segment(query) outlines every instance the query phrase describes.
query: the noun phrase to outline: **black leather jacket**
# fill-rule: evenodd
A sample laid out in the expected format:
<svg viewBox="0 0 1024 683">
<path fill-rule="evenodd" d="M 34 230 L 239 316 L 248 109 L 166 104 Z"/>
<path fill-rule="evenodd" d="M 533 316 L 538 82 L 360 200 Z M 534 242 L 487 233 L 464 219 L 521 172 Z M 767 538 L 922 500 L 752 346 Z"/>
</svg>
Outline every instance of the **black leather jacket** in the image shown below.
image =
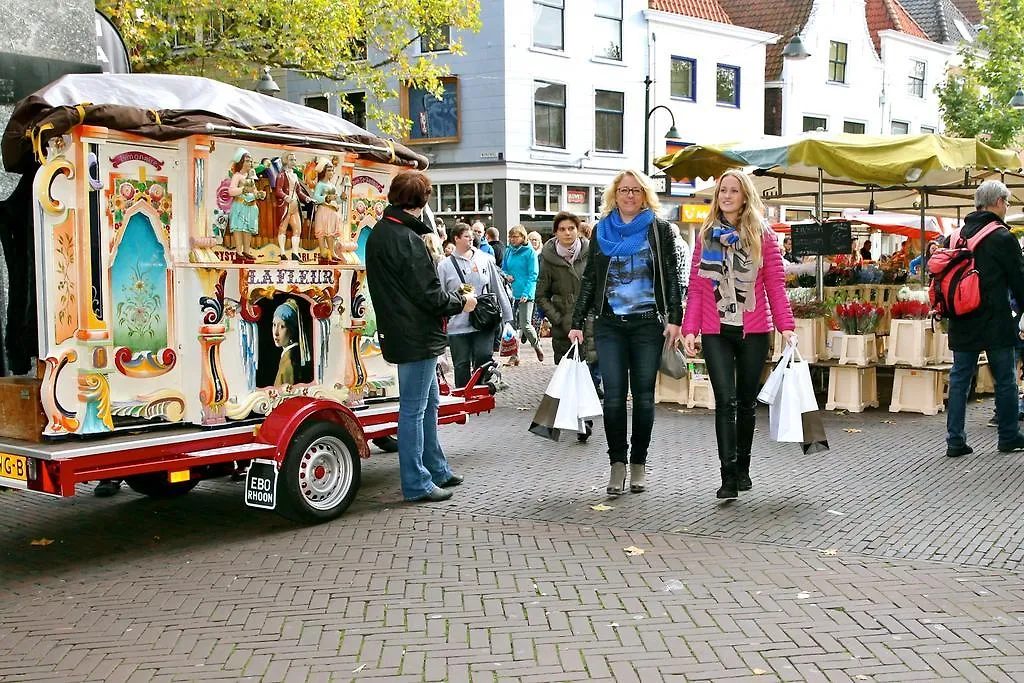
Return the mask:
<svg viewBox="0 0 1024 683">
<path fill-rule="evenodd" d="M 420 361 L 443 354 L 447 344 L 447 337 L 443 329 L 443 318 L 462 312 L 464 297 L 459 293 L 446 291 L 442 288 L 432 259 L 421 237 L 432 230 L 407 212 L 388 206 L 383 217 L 373 229 L 367 241 L 365 254 L 367 282 L 377 321 L 377 331 L 384 359 L 395 364 Z"/>
<path fill-rule="evenodd" d="M 679 282 L 676 252 L 674 245 L 674 236 L 668 223 L 661 219 L 656 219 L 649 230 L 648 239 L 653 252 L 656 266 L 653 280 L 658 311 L 669 324 L 681 325 L 682 317 L 681 291 Z M 601 252 L 596 234 L 590 242 L 590 253 L 572 318 L 572 329 L 582 329 L 586 316 L 591 313 L 600 316 L 606 304 L 606 290 L 610 258 Z"/>
</svg>

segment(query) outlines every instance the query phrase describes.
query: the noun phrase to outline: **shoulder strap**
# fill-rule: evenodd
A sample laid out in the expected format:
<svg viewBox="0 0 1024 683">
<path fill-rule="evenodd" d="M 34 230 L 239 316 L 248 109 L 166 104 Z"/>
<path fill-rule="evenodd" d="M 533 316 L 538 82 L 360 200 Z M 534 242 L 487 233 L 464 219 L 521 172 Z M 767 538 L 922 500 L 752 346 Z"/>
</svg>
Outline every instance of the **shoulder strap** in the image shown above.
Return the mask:
<svg viewBox="0 0 1024 683">
<path fill-rule="evenodd" d="M 451 261 L 453 266 L 456 271 L 457 275 L 462 283 L 467 285 L 466 280 L 456 259 L 453 253 L 448 257 Z"/>
<path fill-rule="evenodd" d="M 998 221 L 992 221 L 981 229 L 981 230 L 972 237 L 967 240 L 968 249 L 974 251 L 979 243 L 986 237 L 994 232 L 1002 226 Z"/>
</svg>

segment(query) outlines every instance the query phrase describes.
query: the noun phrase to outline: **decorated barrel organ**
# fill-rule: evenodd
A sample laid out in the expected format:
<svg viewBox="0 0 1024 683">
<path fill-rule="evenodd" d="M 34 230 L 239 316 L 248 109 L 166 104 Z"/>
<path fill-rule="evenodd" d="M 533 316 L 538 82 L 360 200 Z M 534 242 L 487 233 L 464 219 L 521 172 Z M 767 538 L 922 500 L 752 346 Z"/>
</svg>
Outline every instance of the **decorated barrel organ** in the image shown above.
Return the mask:
<svg viewBox="0 0 1024 683">
<path fill-rule="evenodd" d="M 198 134 L 171 141 L 158 141 L 98 126 L 80 125 L 48 141 L 34 185 L 40 359 L 45 366 L 40 392 L 46 420 L 44 435 L 93 434 L 170 423 L 213 425 L 261 417 L 292 395 L 322 396 L 355 406 L 369 397 L 398 394 L 394 369 L 382 360 L 376 341 L 373 310 L 366 291 L 363 252 L 368 234 L 384 211 L 389 180 L 400 167 L 368 160 L 350 152 Z"/>
</svg>

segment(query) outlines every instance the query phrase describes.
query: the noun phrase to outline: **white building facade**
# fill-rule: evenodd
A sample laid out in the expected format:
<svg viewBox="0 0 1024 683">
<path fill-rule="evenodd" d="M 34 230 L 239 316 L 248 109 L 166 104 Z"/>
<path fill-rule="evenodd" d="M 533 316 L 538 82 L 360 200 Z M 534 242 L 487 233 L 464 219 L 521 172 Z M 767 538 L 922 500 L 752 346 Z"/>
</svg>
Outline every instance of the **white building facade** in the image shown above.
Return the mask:
<svg viewBox="0 0 1024 683">
<path fill-rule="evenodd" d="M 757 131 L 763 120 L 764 46 L 776 38 L 771 34 L 649 9 L 647 0 L 493 0 L 481 4 L 481 31 L 461 35 L 465 56 L 439 51 L 436 58 L 451 69 L 448 104 L 457 112 L 453 123 L 435 125 L 429 104 L 403 90 L 402 101 L 386 104 L 415 121 L 409 145 L 431 159 L 435 213 L 447 221 L 481 219 L 503 232 L 516 223 L 549 235 L 557 211 L 568 210 L 592 222 L 598 217 L 603 189 L 619 170 L 644 165 L 645 79 L 651 77 L 650 106 L 664 105 L 672 110 L 683 142 L 715 139 L 737 130 Z M 282 86 L 282 97 L 341 113 L 330 91 L 352 98 L 344 86 L 287 75 Z M 650 116 L 651 134 L 650 160 L 663 154 L 670 117 L 660 108 Z M 679 74 L 693 66 L 691 81 Z"/>
</svg>

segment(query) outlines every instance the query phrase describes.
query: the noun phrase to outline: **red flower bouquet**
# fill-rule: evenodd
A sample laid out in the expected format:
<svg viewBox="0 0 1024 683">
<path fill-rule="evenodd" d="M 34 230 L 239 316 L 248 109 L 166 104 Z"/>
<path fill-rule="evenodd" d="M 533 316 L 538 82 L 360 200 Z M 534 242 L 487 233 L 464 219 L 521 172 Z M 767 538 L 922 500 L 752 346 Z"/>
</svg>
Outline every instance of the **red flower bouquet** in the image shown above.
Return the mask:
<svg viewBox="0 0 1024 683">
<path fill-rule="evenodd" d="M 838 320 L 843 333 L 850 335 L 863 335 L 875 333 L 879 324 L 885 313 L 882 307 L 868 302 L 852 301 L 847 303 L 836 305 L 835 316 Z"/>
<path fill-rule="evenodd" d="M 930 308 L 928 304 L 920 301 L 910 300 L 894 302 L 891 307 L 891 317 L 894 319 L 903 319 L 920 320 L 927 319 L 930 313 Z"/>
</svg>

